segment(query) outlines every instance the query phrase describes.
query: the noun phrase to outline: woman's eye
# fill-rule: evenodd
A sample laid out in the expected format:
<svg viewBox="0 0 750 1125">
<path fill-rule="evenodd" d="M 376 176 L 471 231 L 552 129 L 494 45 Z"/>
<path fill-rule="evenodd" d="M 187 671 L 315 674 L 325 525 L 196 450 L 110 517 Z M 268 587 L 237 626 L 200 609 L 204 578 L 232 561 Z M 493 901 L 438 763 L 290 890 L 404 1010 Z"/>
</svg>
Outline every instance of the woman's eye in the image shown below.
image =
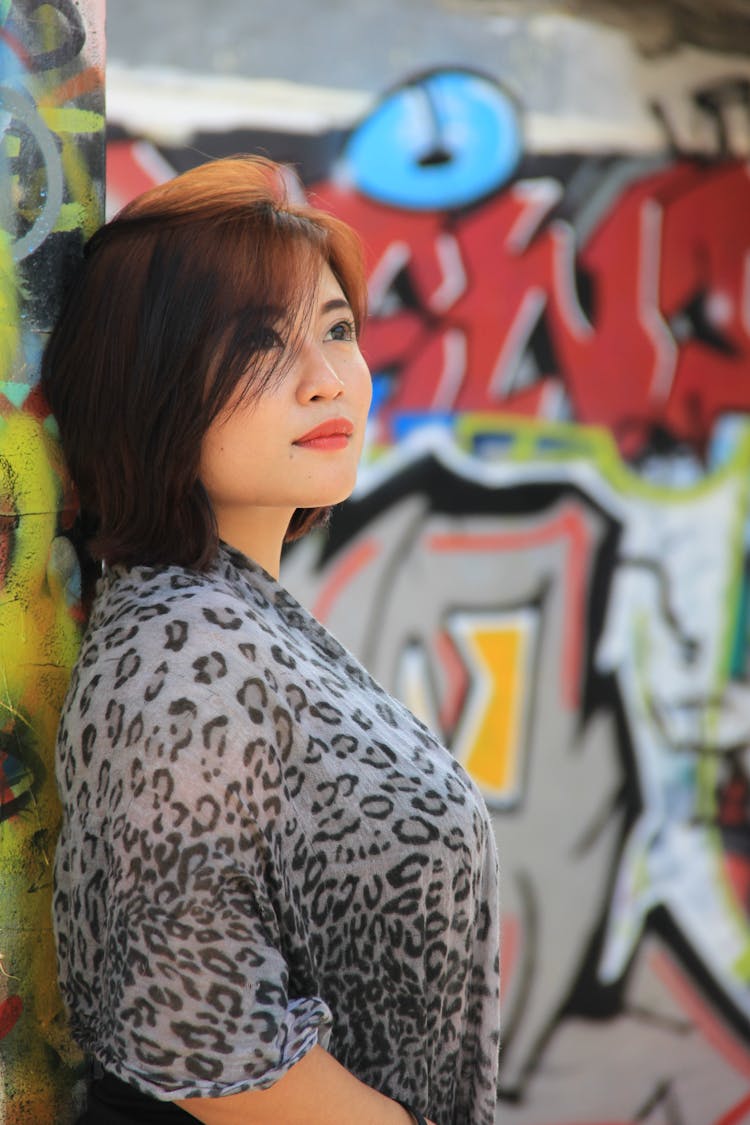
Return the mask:
<svg viewBox="0 0 750 1125">
<path fill-rule="evenodd" d="M 326 340 L 350 342 L 356 339 L 356 328 L 353 321 L 343 320 L 331 326 L 326 334 Z"/>
<path fill-rule="evenodd" d="M 254 334 L 252 340 L 252 350 L 255 352 L 263 352 L 284 347 L 283 340 L 277 331 L 269 326 L 261 326 Z"/>
</svg>

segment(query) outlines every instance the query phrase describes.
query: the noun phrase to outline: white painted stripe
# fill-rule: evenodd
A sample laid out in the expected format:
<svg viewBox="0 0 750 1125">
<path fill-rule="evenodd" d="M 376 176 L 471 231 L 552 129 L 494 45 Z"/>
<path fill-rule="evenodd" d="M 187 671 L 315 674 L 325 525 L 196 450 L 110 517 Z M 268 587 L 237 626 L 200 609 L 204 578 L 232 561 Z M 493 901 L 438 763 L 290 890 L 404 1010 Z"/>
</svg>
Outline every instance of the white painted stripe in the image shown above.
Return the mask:
<svg viewBox="0 0 750 1125">
<path fill-rule="evenodd" d="M 132 134 L 166 144 L 185 144 L 197 131 L 218 132 L 246 128 L 261 128 L 313 134 L 336 128 L 347 128 L 367 111 L 374 100 L 370 94 L 360 91 L 304 85 L 280 80 L 227 78 L 166 69 L 131 69 L 111 60 L 107 66 L 107 119 L 124 127 Z"/>
<path fill-rule="evenodd" d="M 161 144 L 187 144 L 197 131 L 220 132 L 232 129 L 259 128 L 315 135 L 328 129 L 349 129 L 377 103 L 378 98 L 367 91 L 308 85 L 284 80 L 242 78 L 200 74 L 169 68 L 130 68 L 114 59 L 107 63 L 107 116 L 110 121 L 126 128 L 131 135 L 144 137 Z M 658 123 L 644 115 L 631 122 L 616 120 L 525 112 L 523 116 L 524 146 L 527 153 L 647 152 L 663 150 L 664 136 Z"/>
</svg>

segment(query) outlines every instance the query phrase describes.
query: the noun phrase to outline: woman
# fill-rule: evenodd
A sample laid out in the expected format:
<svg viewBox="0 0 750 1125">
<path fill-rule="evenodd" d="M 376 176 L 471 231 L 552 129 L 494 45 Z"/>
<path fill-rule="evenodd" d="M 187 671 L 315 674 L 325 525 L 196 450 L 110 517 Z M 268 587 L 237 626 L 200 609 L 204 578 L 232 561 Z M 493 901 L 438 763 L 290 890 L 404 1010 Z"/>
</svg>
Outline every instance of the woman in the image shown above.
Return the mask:
<svg viewBox="0 0 750 1125">
<path fill-rule="evenodd" d="M 44 357 L 43 381 L 91 534 L 89 550 L 105 563 L 59 726 L 57 769 L 65 816 L 57 854 L 54 910 L 61 984 L 75 1036 L 97 1066 L 87 1122 L 201 1121 L 213 1125 L 256 1122 L 398 1124 L 428 1118 L 439 1125 L 488 1125 L 493 1120 L 498 1037 L 498 928 L 495 843 L 481 799 L 452 757 L 278 584 L 281 547 L 316 523 L 353 488 L 370 398 L 370 379 L 357 341 L 365 310 L 365 284 L 356 236 L 332 217 L 286 198 L 281 170 L 263 159 L 237 158 L 200 167 L 140 197 L 95 236 Z"/>
</svg>

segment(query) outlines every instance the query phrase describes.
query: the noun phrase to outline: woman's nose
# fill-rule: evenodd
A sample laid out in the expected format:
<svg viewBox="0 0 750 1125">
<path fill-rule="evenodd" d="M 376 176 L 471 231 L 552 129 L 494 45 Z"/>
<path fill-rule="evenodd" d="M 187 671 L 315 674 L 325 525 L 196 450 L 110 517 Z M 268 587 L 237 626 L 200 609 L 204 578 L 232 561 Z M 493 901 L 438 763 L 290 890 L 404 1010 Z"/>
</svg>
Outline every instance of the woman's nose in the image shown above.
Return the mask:
<svg viewBox="0 0 750 1125">
<path fill-rule="evenodd" d="M 345 384 L 329 360 L 320 346 L 314 345 L 303 346 L 299 359 L 302 369 L 298 393 L 306 400 L 318 398 L 334 399 L 340 396 L 343 392 Z"/>
</svg>

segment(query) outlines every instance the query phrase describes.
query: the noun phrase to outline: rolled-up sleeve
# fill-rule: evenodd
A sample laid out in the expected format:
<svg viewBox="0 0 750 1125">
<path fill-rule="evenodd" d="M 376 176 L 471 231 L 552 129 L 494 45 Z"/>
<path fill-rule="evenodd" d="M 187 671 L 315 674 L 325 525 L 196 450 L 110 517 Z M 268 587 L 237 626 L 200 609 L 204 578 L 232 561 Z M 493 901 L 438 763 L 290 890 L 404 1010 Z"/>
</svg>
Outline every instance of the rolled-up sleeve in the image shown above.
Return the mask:
<svg viewBox="0 0 750 1125">
<path fill-rule="evenodd" d="M 279 950 L 280 938 L 269 926 L 263 888 L 206 850 L 199 861 L 194 853 L 187 883 L 177 888 L 168 885 L 169 868 L 150 890 L 143 887 L 113 903 L 107 945 L 108 972 L 104 976 L 101 1044 L 108 1044 L 107 1067 L 157 1097 L 217 1096 L 271 1085 L 325 1036 L 332 1016 L 320 997 L 290 998 L 287 966 Z"/>
<path fill-rule="evenodd" d="M 64 827 L 62 846 L 68 861 L 58 868 L 58 900 L 77 915 L 77 940 L 62 942 L 61 982 L 74 1010 L 74 1029 L 109 1071 L 157 1098 L 213 1097 L 271 1085 L 318 1043 L 327 1043 L 332 1016 L 322 997 L 291 986 L 282 928 L 285 909 L 280 841 L 287 827 L 288 803 L 278 745 L 289 737 L 282 701 L 236 679 L 230 697 L 194 681 L 183 697 L 173 677 L 153 705 L 127 701 L 115 720 L 124 740 L 131 731 L 133 745 L 91 750 L 110 763 L 95 794 L 90 789 L 75 821 Z M 112 722 L 99 725 L 94 741 L 112 737 Z M 82 840 L 64 839 L 70 832 L 83 832 Z"/>
</svg>

